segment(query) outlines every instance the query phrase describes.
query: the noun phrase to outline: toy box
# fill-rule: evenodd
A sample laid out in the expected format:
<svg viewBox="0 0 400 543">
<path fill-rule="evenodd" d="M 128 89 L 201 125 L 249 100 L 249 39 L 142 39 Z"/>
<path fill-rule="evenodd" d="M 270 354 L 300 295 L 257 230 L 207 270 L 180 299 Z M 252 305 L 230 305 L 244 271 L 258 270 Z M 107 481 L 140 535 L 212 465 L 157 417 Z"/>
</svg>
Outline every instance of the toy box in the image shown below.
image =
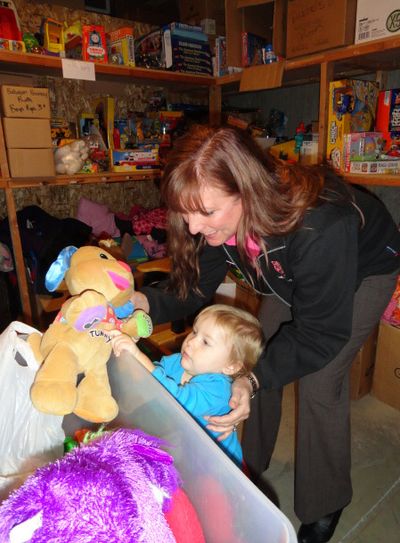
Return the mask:
<svg viewBox="0 0 400 543">
<path fill-rule="evenodd" d="M 107 365 L 112 393 L 119 406 L 119 415 L 112 423 L 113 427 L 137 428 L 165 440 L 169 445 L 168 450 L 174 458 L 176 466 L 180 473 L 184 489 L 196 509 L 204 533 L 205 541 L 216 543 L 237 543 L 241 542 L 262 543 L 296 543 L 297 538 L 292 525 L 285 515 L 244 475 L 220 448 L 164 388 L 129 354 L 124 353 L 118 358 L 112 357 Z M 63 426 L 67 435 L 72 435 L 78 428 L 87 427 L 87 423 L 74 416 L 65 417 Z"/>
<path fill-rule="evenodd" d="M 113 134 L 114 130 L 115 108 L 115 99 L 111 95 L 92 99 L 91 104 L 98 121 L 99 130 L 105 144 L 109 149 L 113 147 Z"/>
<path fill-rule="evenodd" d="M 268 39 L 264 37 L 254 34 L 250 32 L 241 32 L 242 52 L 242 66 L 246 67 L 254 65 L 263 64 L 262 51 L 263 47 L 267 46 Z"/>
<path fill-rule="evenodd" d="M 113 144 L 113 148 L 121 150 L 131 149 L 135 146 L 136 142 L 136 137 L 132 129 L 132 124 L 130 119 L 117 119 L 114 121 Z"/>
<path fill-rule="evenodd" d="M 132 67 L 136 66 L 135 65 L 134 36 L 133 28 L 129 27 L 125 27 L 111 32 L 108 35 L 108 54 L 110 63 L 115 64 L 120 64 Z"/>
<path fill-rule="evenodd" d="M 390 89 L 379 93 L 377 113 L 376 124 L 376 129 L 383 132 L 386 143 L 384 151 L 385 155 L 389 157 L 396 157 L 400 158 L 400 89 Z"/>
<path fill-rule="evenodd" d="M 162 56 L 162 29 L 157 29 L 135 40 L 135 62 L 136 66 L 157 69 L 164 68 L 164 62 Z"/>
<path fill-rule="evenodd" d="M 396 35 L 400 35 L 400 5 L 398 0 L 385 0 L 382 2 L 377 2 L 374 0 L 357 0 L 357 7 L 355 33 L 355 43 L 365 42 Z"/>
<path fill-rule="evenodd" d="M 35 118 L 44 118 L 49 119 L 51 116 L 49 96 L 49 92 L 47 88 L 42 88 L 8 85 L 1 85 L 2 111 L 3 116 L 8 117 Z"/>
<path fill-rule="evenodd" d="M 108 57 L 104 27 L 99 25 L 82 25 L 82 60 L 102 63 L 108 63 Z"/>
<path fill-rule="evenodd" d="M 350 162 L 349 173 L 360 174 L 377 174 L 396 175 L 400 173 L 400 160 L 393 160 L 369 161 Z"/>
<path fill-rule="evenodd" d="M 172 30 L 169 28 L 164 28 L 162 34 L 162 60 L 166 68 L 175 71 L 200 74 L 205 75 L 212 75 L 212 64 L 210 47 L 207 35 L 201 32 L 179 31 Z"/>
<path fill-rule="evenodd" d="M 384 132 L 396 132 L 400 133 L 400 89 L 392 89 L 379 92 L 376 125 L 377 130 Z"/>
<path fill-rule="evenodd" d="M 217 36 L 215 40 L 215 62 L 214 69 L 213 73 L 215 77 L 219 77 L 227 74 L 228 72 L 227 60 L 226 41 L 226 36 Z"/>
<path fill-rule="evenodd" d="M 146 144 L 144 145 L 139 145 L 133 149 L 119 150 L 114 148 L 111 152 L 112 162 L 112 170 L 116 172 L 133 171 L 143 171 L 147 170 L 156 171 L 160 171 L 159 156 L 159 146 L 156 144 Z"/>
<path fill-rule="evenodd" d="M 357 80 L 339 80 L 330 83 L 329 92 L 327 156 L 335 169 L 344 170 L 343 152 L 344 140 L 344 134 L 356 132 L 366 132 L 373 131 L 374 127 L 379 88 L 376 82 Z"/>
<path fill-rule="evenodd" d="M 65 57 L 65 48 L 64 37 L 63 24 L 60 22 L 51 18 L 46 18 L 42 20 L 41 31 L 43 38 L 43 44 L 46 54 L 56 56 Z"/>
<path fill-rule="evenodd" d="M 345 173 L 350 171 L 350 163 L 354 161 L 375 161 L 380 160 L 385 145 L 385 141 L 382 132 L 364 132 L 360 133 L 344 134 L 343 160 L 344 168 Z"/>
<path fill-rule="evenodd" d="M 24 42 L 23 41 L 0 38 L 0 49 L 11 51 L 14 51 L 22 53 L 26 52 L 26 47 Z"/>
</svg>

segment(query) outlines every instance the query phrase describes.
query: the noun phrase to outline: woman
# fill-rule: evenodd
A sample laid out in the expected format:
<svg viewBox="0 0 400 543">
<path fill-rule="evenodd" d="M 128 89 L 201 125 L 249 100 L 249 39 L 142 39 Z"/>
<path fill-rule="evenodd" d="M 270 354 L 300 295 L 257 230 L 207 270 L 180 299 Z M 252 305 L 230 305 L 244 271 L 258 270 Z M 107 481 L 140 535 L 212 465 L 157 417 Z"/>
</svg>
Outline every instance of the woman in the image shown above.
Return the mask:
<svg viewBox="0 0 400 543">
<path fill-rule="evenodd" d="M 238 268 L 246 280 L 263 299 L 259 317 L 268 343 L 250 379 L 242 378 L 235 382 L 230 404 L 233 410 L 229 415 L 209 418 L 209 429 L 221 432 L 221 440 L 235 429 L 238 422 L 248 418 L 252 396 L 250 419 L 246 422 L 243 443 L 244 458 L 255 482 L 268 466 L 274 447 L 280 422 L 282 386 L 299 379 L 295 483 L 295 511 L 302 523 L 297 539 L 303 543 L 327 542 L 331 538 L 343 508 L 351 502 L 349 369 L 355 355 L 379 320 L 393 292 L 400 263 L 400 235 L 390 215 L 381 202 L 370 194 L 348 185 L 330 171 L 315 167 L 290 166 L 267 157 L 246 134 L 231 128 L 213 129 L 199 126 L 179 141 L 169 159 L 162 182 L 162 195 L 169 210 L 169 248 L 173 263 L 168 290 L 144 288 L 135 301 L 137 306 L 149 311 L 155 322 L 166 322 L 193 313 L 209 301 L 230 268 Z"/>
</svg>

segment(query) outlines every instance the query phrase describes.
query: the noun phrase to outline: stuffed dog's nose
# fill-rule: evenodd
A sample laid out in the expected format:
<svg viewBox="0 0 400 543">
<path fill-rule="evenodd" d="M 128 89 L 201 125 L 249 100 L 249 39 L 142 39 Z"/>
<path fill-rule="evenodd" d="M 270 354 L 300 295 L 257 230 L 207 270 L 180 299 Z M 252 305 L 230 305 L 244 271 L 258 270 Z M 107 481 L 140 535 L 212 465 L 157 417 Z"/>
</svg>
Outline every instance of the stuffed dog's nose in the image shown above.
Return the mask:
<svg viewBox="0 0 400 543">
<path fill-rule="evenodd" d="M 126 271 L 130 272 L 132 271 L 129 265 L 125 262 L 119 260 L 117 261 Z"/>
</svg>

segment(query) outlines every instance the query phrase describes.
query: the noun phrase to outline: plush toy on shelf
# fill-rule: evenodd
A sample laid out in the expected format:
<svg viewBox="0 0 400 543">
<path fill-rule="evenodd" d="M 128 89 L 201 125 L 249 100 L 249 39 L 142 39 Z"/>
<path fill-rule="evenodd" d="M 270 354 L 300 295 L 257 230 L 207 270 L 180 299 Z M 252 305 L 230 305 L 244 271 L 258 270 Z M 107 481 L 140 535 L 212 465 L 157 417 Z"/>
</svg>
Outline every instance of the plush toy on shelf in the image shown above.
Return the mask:
<svg viewBox="0 0 400 543">
<path fill-rule="evenodd" d="M 54 155 L 56 173 L 61 174 L 73 175 L 81 170 L 85 162 L 89 156 L 89 148 L 83 140 L 76 140 L 71 143 L 66 144 L 56 149 Z"/>
<path fill-rule="evenodd" d="M 31 389 L 31 398 L 35 407 L 42 412 L 59 415 L 65 415 L 73 412 L 83 419 L 94 422 L 106 422 L 115 418 L 118 413 L 118 406 L 111 394 L 106 365 L 112 350 L 109 331 L 116 328 L 136 338 L 149 336 L 152 332 L 151 318 L 143 310 L 135 310 L 130 298 L 134 290 L 134 280 L 130 267 L 124 262 L 117 260 L 103 249 L 95 246 L 85 246 L 78 249 L 71 246 L 63 249 L 46 274 L 46 286 L 50 292 L 56 290 L 64 279 L 67 287 L 72 297 L 66 300 L 54 321 L 43 335 L 31 334 L 27 339 L 41 365 Z M 79 374 L 84 374 L 83 379 L 77 384 Z"/>
</svg>

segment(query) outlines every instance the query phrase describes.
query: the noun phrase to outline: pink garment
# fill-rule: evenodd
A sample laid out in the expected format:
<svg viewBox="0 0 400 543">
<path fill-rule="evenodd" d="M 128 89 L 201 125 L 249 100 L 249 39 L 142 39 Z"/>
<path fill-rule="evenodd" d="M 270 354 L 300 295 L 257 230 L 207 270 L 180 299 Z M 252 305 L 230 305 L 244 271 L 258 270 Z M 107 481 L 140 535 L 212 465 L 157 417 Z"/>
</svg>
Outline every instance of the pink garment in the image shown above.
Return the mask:
<svg viewBox="0 0 400 543">
<path fill-rule="evenodd" d="M 135 238 L 141 243 L 144 248 L 150 259 L 157 259 L 164 258 L 167 254 L 167 249 L 166 244 L 160 244 L 149 235 L 148 236 L 140 235 Z"/>
<path fill-rule="evenodd" d="M 249 236 L 246 239 L 246 252 L 251 259 L 255 259 L 259 254 L 261 249 L 260 248 L 258 244 Z M 234 235 L 225 242 L 226 245 L 232 246 L 236 246 L 237 244 L 236 235 Z"/>
<path fill-rule="evenodd" d="M 146 235 L 150 234 L 152 229 L 154 228 L 166 230 L 167 226 L 167 212 L 166 208 L 159 207 L 151 209 L 147 209 L 141 206 L 135 205 L 131 209 L 128 215 L 122 214 L 116 215 L 123 220 L 132 220 L 132 228 L 135 235 Z"/>
<path fill-rule="evenodd" d="M 113 212 L 111 212 L 107 206 L 90 200 L 83 197 L 81 197 L 78 203 L 77 217 L 76 218 L 88 225 L 92 227 L 93 235 L 98 236 L 101 234 L 107 233 L 111 237 L 120 237 L 120 232 L 115 223 L 115 217 Z"/>
</svg>

